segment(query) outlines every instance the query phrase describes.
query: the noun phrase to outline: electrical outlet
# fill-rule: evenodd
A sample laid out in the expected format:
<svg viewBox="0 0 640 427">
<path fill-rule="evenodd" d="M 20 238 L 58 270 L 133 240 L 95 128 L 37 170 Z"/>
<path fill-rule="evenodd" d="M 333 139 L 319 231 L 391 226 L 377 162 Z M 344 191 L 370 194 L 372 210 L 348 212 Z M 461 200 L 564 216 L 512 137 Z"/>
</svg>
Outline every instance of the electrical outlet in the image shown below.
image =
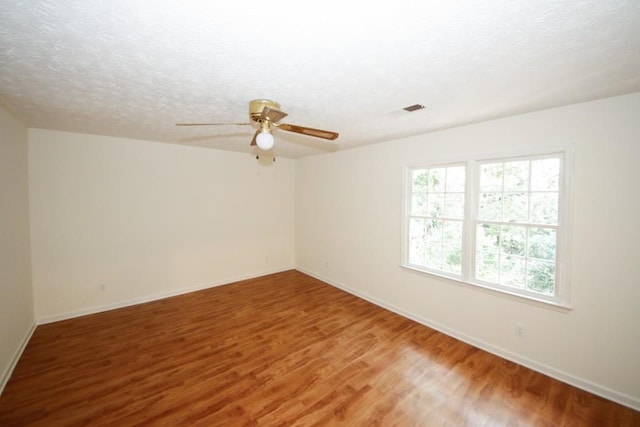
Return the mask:
<svg viewBox="0 0 640 427">
<path fill-rule="evenodd" d="M 107 284 L 103 283 L 104 284 L 100 284 L 100 290 L 104 292 L 107 290 Z"/>
<path fill-rule="evenodd" d="M 517 323 L 515 326 L 515 334 L 517 337 L 524 338 L 525 336 L 525 327 L 523 324 Z"/>
</svg>

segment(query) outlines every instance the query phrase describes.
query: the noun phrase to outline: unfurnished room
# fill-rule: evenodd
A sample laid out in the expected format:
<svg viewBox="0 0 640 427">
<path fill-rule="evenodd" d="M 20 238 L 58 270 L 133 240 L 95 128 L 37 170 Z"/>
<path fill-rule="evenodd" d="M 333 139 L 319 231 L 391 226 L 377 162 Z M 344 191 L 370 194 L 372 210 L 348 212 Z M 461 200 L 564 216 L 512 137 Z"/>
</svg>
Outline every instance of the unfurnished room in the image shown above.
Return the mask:
<svg viewBox="0 0 640 427">
<path fill-rule="evenodd" d="M 640 426 L 640 2 L 618 0 L 573 0 L 337 2 L 54 0 L 0 1 L 0 426 Z"/>
</svg>

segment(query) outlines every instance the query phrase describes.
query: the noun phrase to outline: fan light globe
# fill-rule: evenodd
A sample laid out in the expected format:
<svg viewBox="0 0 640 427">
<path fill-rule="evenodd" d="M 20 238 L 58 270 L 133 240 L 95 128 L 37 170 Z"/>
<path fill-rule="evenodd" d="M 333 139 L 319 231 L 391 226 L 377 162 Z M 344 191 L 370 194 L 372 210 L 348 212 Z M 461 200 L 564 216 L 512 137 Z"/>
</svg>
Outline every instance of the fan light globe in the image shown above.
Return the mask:
<svg viewBox="0 0 640 427">
<path fill-rule="evenodd" d="M 274 138 L 272 134 L 267 131 L 263 131 L 258 134 L 256 138 L 256 143 L 259 148 L 263 150 L 268 150 L 272 148 L 274 144 Z"/>
</svg>

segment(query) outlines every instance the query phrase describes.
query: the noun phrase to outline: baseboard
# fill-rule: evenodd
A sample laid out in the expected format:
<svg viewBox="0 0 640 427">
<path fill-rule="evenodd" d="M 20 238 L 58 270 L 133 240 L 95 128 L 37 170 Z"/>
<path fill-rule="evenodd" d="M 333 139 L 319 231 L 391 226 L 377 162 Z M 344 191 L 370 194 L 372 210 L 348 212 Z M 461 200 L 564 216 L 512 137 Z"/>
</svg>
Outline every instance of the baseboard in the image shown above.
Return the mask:
<svg viewBox="0 0 640 427">
<path fill-rule="evenodd" d="M 0 395 L 1 395 L 11 376 L 21 356 L 32 336 L 37 326 L 38 325 L 34 322 L 31 326 L 22 340 L 21 344 L 14 354 L 11 360 L 9 366 L 5 370 L 2 375 L 0 383 Z"/>
<path fill-rule="evenodd" d="M 303 268 L 297 267 L 297 270 L 333 286 L 388 310 L 450 336 L 473 346 L 548 376 L 578 388 L 638 411 L 640 411 L 640 400 L 632 396 L 608 388 L 549 366 L 499 347 L 452 329 L 426 318 L 400 308 L 378 298 L 354 289 Z"/>
<path fill-rule="evenodd" d="M 211 283 L 164 292 L 157 293 L 141 297 L 98 306 L 91 307 L 53 315 L 49 316 L 40 317 L 36 319 L 38 325 L 50 323 L 74 318 L 87 315 L 123 308 L 176 296 L 236 282 L 251 279 L 294 269 L 294 267 L 282 268 L 262 271 L 258 273 L 236 276 Z"/>
</svg>

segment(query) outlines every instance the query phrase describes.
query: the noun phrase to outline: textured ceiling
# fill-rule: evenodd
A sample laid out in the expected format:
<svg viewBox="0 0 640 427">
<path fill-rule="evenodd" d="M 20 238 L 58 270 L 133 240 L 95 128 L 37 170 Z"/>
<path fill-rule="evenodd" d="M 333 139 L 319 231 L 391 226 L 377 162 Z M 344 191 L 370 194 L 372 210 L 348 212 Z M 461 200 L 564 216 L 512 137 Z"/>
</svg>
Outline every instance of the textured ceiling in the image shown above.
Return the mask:
<svg viewBox="0 0 640 427">
<path fill-rule="evenodd" d="M 284 122 L 341 132 L 336 143 L 276 130 L 276 155 L 295 158 L 555 106 L 640 91 L 640 1 L 594 0 L 393 1 L 377 7 L 345 0 L 272 2 L 235 0 L 226 3 L 191 0 L 1 0 L 0 5 L 0 100 L 30 127 L 107 135 L 250 152 L 249 142 L 254 131 L 250 126 L 174 127 L 175 122 L 247 122 L 248 101 L 257 98 L 275 99 L 289 115 Z M 407 114 L 401 108 L 418 102 L 426 109 Z"/>
</svg>

